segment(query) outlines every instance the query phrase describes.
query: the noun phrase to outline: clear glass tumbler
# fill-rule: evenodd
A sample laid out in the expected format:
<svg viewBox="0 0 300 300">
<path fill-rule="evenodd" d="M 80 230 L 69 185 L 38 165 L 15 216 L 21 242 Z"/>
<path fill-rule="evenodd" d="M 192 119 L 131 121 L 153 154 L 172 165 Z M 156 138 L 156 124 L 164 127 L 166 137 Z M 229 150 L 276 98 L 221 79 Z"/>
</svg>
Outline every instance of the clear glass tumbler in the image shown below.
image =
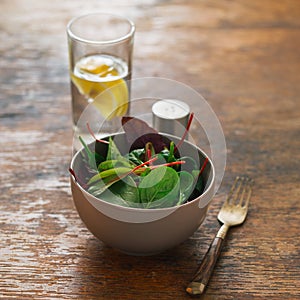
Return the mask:
<svg viewBox="0 0 300 300">
<path fill-rule="evenodd" d="M 129 109 L 130 89 L 130 85 L 132 65 L 132 58 L 135 27 L 134 23 L 128 19 L 120 16 L 103 13 L 93 13 L 77 17 L 71 20 L 67 26 L 68 43 L 69 51 L 69 62 L 71 85 L 72 109 L 73 123 L 75 134 L 83 136 L 87 133 L 86 123 L 89 123 L 90 127 L 95 127 L 94 122 L 105 122 L 107 129 L 107 133 L 111 133 L 116 125 L 115 120 L 128 113 Z M 79 121 L 84 113 L 83 120 Z M 85 111 L 88 106 L 88 111 Z"/>
</svg>

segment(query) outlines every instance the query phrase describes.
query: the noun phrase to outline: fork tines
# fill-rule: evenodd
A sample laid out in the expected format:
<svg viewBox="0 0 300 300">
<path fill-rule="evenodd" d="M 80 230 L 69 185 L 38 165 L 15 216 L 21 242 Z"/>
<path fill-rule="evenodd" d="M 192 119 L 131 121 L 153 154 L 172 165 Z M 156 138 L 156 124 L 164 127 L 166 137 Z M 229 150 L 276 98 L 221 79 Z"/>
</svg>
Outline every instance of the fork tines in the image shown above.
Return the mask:
<svg viewBox="0 0 300 300">
<path fill-rule="evenodd" d="M 239 205 L 243 207 L 247 207 L 251 196 L 253 180 L 251 178 L 247 177 L 241 177 L 237 176 L 231 188 L 227 198 L 225 202 L 226 204 Z"/>
</svg>

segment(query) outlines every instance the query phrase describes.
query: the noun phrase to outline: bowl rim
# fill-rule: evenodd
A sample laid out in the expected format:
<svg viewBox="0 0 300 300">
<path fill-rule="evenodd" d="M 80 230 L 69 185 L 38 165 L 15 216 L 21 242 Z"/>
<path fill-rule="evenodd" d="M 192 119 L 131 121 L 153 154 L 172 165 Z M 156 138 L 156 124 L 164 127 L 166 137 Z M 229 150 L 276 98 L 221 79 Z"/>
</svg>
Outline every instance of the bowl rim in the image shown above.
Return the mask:
<svg viewBox="0 0 300 300">
<path fill-rule="evenodd" d="M 205 189 L 201 195 L 192 200 L 177 206 L 173 206 L 164 208 L 158 208 L 152 209 L 144 208 L 128 207 L 108 202 L 96 197 L 90 193 L 86 190 L 77 182 L 72 174 L 69 175 L 74 184 L 78 186 L 81 191 L 82 192 L 95 200 L 100 202 L 113 208 L 118 208 L 127 211 L 135 212 L 148 213 L 166 212 L 174 210 L 194 204 L 197 201 L 201 202 L 201 198 L 204 198 L 210 191 L 214 187 L 215 179 L 215 169 L 214 165 L 212 161 L 206 153 L 198 146 L 190 142 L 191 141 L 184 140 L 184 143 L 188 144 L 193 147 L 197 149 L 197 151 L 201 153 L 205 159 L 207 158 L 211 168 L 211 175 L 209 175 L 211 178 L 209 185 Z M 70 164 L 70 168 L 73 169 L 75 161 L 80 154 L 84 150 L 83 146 L 81 149 L 77 150 L 75 154 L 72 157 Z M 102 138 L 103 139 L 116 136 L 117 135 L 124 135 L 124 132 L 121 132 L 109 135 Z M 162 135 L 168 137 L 174 137 L 178 139 L 178 137 L 165 133 L 158 132 Z M 93 141 L 86 146 L 89 146 L 97 141 Z M 212 198 L 205 204 L 208 205 Z"/>
</svg>

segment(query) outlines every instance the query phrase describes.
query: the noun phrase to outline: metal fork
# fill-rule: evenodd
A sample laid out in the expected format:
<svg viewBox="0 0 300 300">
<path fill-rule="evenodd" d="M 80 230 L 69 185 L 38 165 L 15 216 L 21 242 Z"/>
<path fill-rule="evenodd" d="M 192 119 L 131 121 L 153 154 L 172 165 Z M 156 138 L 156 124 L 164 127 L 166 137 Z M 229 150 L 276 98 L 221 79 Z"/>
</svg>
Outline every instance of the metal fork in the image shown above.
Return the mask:
<svg viewBox="0 0 300 300">
<path fill-rule="evenodd" d="M 218 215 L 218 220 L 223 223 L 223 224 L 212 242 L 206 254 L 192 280 L 188 285 L 186 289 L 187 293 L 194 295 L 201 294 L 203 293 L 215 266 L 217 260 L 221 252 L 223 242 L 226 236 L 229 227 L 242 224 L 246 218 L 250 198 L 252 191 L 252 179 L 245 177 L 236 177 L 236 178 Z"/>
</svg>

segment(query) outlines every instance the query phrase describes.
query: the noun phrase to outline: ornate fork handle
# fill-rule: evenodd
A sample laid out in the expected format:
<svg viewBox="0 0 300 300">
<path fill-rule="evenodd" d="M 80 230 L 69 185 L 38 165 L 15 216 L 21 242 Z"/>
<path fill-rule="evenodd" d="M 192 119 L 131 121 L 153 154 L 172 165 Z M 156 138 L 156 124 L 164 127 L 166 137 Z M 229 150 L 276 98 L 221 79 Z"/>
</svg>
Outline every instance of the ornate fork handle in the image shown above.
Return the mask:
<svg viewBox="0 0 300 300">
<path fill-rule="evenodd" d="M 230 226 L 239 225 L 243 223 L 246 217 L 250 198 L 252 191 L 251 187 L 252 181 L 250 178 L 241 177 L 237 177 L 233 184 L 225 202 L 222 207 L 218 215 L 219 221 L 223 223 L 217 234 L 211 244 L 194 277 L 189 285 L 187 286 L 186 291 L 190 294 L 195 295 L 203 293 L 222 249 L 223 242 Z"/>
<path fill-rule="evenodd" d="M 214 269 L 216 263 L 221 252 L 224 239 L 225 239 L 227 232 L 229 228 L 225 223 L 219 230 L 217 234 L 211 243 L 209 248 L 204 257 L 200 265 L 191 282 L 186 289 L 187 292 L 192 295 L 202 294 L 203 293 L 211 275 Z"/>
</svg>

